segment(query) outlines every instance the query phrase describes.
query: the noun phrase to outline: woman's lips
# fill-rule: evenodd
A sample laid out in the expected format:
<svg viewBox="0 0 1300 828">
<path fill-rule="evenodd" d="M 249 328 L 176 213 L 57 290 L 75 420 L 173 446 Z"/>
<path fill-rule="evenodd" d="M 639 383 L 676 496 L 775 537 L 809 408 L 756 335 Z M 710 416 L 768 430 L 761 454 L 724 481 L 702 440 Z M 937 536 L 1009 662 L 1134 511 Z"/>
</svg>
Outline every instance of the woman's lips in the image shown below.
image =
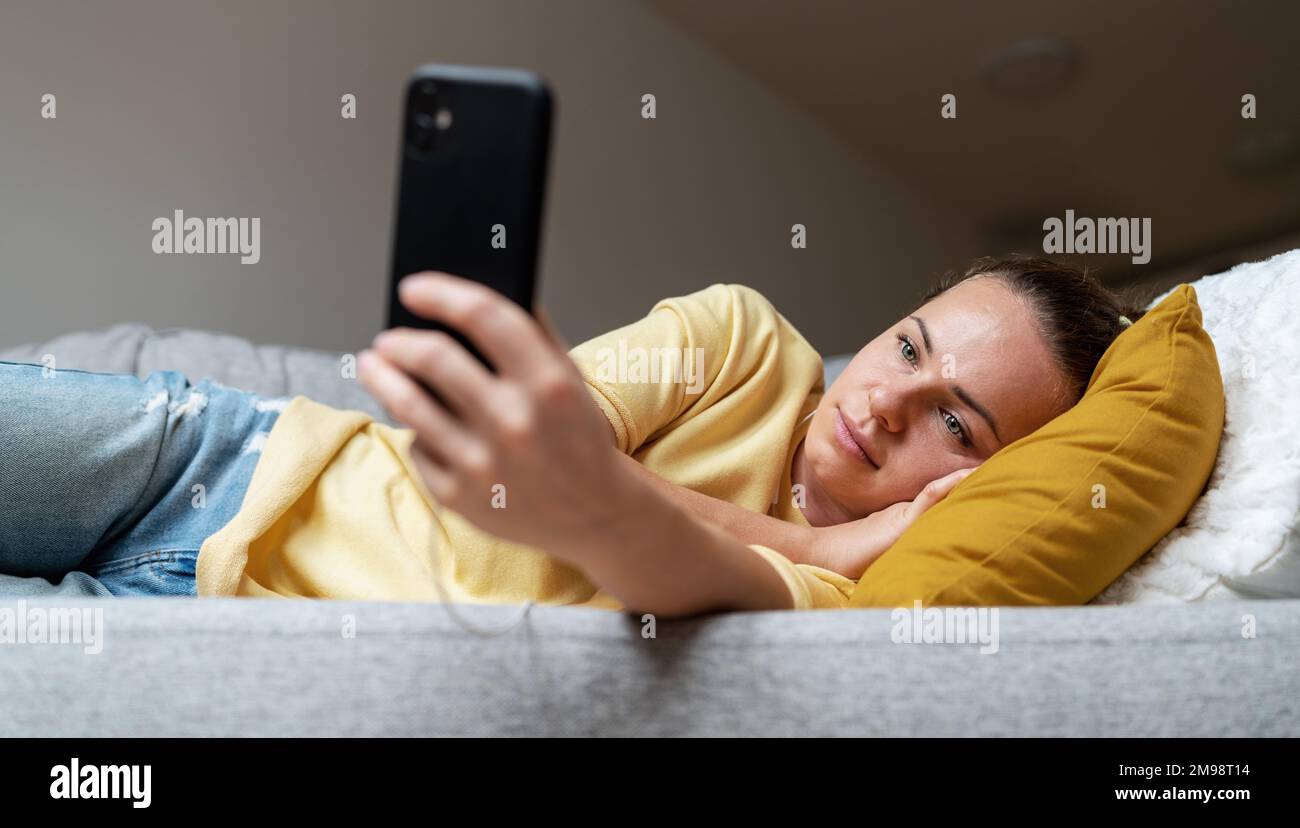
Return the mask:
<svg viewBox="0 0 1300 828">
<path fill-rule="evenodd" d="M 839 408 L 837 406 L 836 411 L 835 429 L 837 440 L 843 450 L 848 454 L 867 464 L 873 468 L 880 468 L 870 457 L 858 441 Z"/>
</svg>

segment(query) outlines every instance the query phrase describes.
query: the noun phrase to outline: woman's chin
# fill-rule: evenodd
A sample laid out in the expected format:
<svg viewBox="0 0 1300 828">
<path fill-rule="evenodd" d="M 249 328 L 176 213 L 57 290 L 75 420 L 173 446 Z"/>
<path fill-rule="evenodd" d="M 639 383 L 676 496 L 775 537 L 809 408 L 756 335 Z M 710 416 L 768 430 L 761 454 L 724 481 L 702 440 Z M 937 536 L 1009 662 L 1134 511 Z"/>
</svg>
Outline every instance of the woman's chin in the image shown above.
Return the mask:
<svg viewBox="0 0 1300 828">
<path fill-rule="evenodd" d="M 823 511 L 843 516 L 836 522 L 847 522 L 872 513 L 864 502 L 870 499 L 869 491 L 875 488 L 871 475 L 879 471 L 867 467 L 860 462 L 846 459 L 834 444 L 823 443 L 820 450 L 809 456 L 811 470 L 826 500 L 832 501 L 824 504 Z"/>
</svg>

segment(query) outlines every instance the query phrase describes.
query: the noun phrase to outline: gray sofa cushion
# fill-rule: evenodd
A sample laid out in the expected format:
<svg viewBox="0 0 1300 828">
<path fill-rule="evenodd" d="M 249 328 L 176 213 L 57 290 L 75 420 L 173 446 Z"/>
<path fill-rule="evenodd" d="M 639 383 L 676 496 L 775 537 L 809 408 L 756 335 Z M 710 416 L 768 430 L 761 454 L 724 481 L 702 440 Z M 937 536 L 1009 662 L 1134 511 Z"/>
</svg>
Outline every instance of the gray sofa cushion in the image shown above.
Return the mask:
<svg viewBox="0 0 1300 828">
<path fill-rule="evenodd" d="M 824 370 L 825 386 L 828 388 L 835 381 L 856 354 L 842 354 L 838 355 L 828 356 L 824 358 Z"/>
<path fill-rule="evenodd" d="M 336 407 L 362 410 L 388 424 L 392 421 L 354 377 L 344 373 L 343 354 L 277 345 L 255 345 L 242 338 L 220 333 L 185 329 L 154 330 L 143 324 L 123 324 L 96 331 L 70 333 L 42 343 L 23 345 L 0 351 L 1 360 L 41 364 L 46 354 L 55 357 L 54 367 L 100 372 L 131 373 L 142 378 L 157 370 L 177 370 L 194 382 L 207 376 L 222 384 L 268 396 L 291 396 L 300 394 Z"/>
<path fill-rule="evenodd" d="M 643 638 L 638 618 L 595 609 L 535 607 L 520 627 L 495 638 L 465 633 L 438 604 L 162 598 L 91 601 L 103 610 L 103 652 L 93 656 L 72 644 L 0 644 L 0 736 L 60 736 L 763 735 L 978 736 L 1300 736 L 1296 705 L 1300 684 L 1293 656 L 1300 643 L 1300 600 L 1165 607 L 1016 608 L 999 610 L 999 652 L 981 656 L 974 645 L 895 644 L 889 610 L 742 613 L 658 624 L 655 638 Z M 500 624 L 515 608 L 463 607 L 464 614 L 481 625 Z M 1256 616 L 1258 638 L 1242 638 L 1242 616 Z M 342 635 L 351 619 L 356 637 Z"/>
</svg>

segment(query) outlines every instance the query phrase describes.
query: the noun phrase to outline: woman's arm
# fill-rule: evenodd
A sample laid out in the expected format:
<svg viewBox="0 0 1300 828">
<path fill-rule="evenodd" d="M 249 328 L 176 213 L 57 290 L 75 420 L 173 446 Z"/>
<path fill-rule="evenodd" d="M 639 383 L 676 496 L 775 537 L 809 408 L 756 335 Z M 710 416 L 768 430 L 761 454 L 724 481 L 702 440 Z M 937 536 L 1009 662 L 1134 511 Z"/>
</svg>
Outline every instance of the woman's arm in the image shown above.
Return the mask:
<svg viewBox="0 0 1300 828">
<path fill-rule="evenodd" d="M 822 552 L 815 529 L 780 520 L 692 490 L 663 479 L 631 457 L 614 449 L 620 464 L 626 467 L 630 473 L 642 479 L 645 483 L 701 521 L 720 528 L 732 537 L 746 544 L 757 543 L 776 549 L 793 562 L 831 568 Z"/>
<path fill-rule="evenodd" d="M 743 544 L 760 544 L 776 550 L 794 563 L 817 566 L 857 580 L 879 556 L 883 554 L 922 513 L 947 495 L 971 470 L 960 470 L 928 484 L 913 501 L 898 503 L 859 520 L 829 527 L 804 527 L 759 513 L 664 480 L 631 457 L 617 450 L 615 441 L 614 452 L 630 472 L 703 523 L 718 527 Z M 613 440 L 613 427 L 607 423 L 609 434 Z"/>
<path fill-rule="evenodd" d="M 465 333 L 499 370 L 495 376 L 446 333 L 399 328 L 376 337 L 375 350 L 360 354 L 359 378 L 394 417 L 416 431 L 410 455 L 432 497 L 495 536 L 543 549 L 583 570 L 597 584 L 632 609 L 673 616 L 727 609 L 789 609 L 795 602 L 781 575 L 761 555 L 720 529 L 698 520 L 615 457 L 605 437 L 609 424 L 590 397 L 580 373 L 563 348 L 519 308 L 484 286 L 444 274 L 425 274 L 402 281 L 401 301 L 417 315 L 440 320 Z M 491 493 L 505 485 L 507 508 L 497 508 Z M 422 391 L 416 378 L 437 392 L 441 401 Z"/>
<path fill-rule="evenodd" d="M 610 495 L 619 505 L 612 507 L 615 518 L 600 525 L 599 530 L 563 544 L 547 544 L 547 551 L 578 566 L 597 584 L 630 609 L 671 617 L 716 611 L 789 609 L 794 605 L 790 591 L 771 564 L 726 531 L 697 517 L 671 500 L 639 474 L 618 475 L 626 487 L 623 495 Z"/>
</svg>

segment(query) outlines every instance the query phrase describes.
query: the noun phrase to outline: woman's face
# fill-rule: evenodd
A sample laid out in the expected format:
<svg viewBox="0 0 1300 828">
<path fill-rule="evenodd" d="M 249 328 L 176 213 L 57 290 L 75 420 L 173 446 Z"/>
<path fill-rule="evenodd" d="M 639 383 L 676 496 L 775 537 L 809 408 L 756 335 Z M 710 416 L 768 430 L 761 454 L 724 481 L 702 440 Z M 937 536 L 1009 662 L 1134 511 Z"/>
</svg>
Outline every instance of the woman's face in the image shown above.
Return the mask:
<svg viewBox="0 0 1300 828">
<path fill-rule="evenodd" d="M 816 526 L 857 520 L 894 503 L 913 500 L 927 483 L 958 469 L 976 466 L 1002 447 L 1038 429 L 1070 406 L 1063 394 L 1061 376 L 1024 303 L 995 278 L 977 277 L 959 283 L 886 331 L 862 348 L 824 395 L 813 418 L 803 448 L 802 467 L 806 498 L 805 516 Z"/>
</svg>

